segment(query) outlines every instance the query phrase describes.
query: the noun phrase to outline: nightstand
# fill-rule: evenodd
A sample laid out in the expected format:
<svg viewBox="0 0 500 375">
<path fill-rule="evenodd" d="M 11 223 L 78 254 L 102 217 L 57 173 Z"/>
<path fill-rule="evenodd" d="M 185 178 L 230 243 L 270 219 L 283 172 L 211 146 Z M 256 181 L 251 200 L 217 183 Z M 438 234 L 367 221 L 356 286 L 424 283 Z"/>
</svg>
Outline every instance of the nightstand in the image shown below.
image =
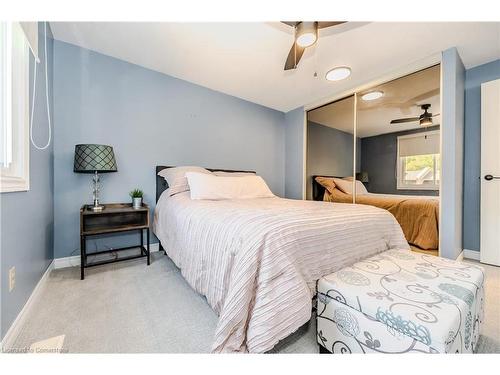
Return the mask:
<svg viewBox="0 0 500 375">
<path fill-rule="evenodd" d="M 84 272 L 85 268 L 111 263 L 144 257 L 147 257 L 147 265 L 150 266 L 149 223 L 149 206 L 144 203 L 140 209 L 134 209 L 131 204 L 123 203 L 113 203 L 111 204 L 105 204 L 105 208 L 101 211 L 94 211 L 87 205 L 82 206 L 80 210 L 80 232 L 81 254 L 81 280 L 84 280 Z M 128 231 L 140 231 L 140 244 L 126 247 L 87 253 L 86 248 L 86 241 L 88 237 Z M 108 260 L 102 260 L 89 263 L 87 260 L 88 256 L 93 256 L 97 255 L 134 249 L 135 248 L 139 249 L 140 253 Z M 144 247 L 144 231 L 146 231 L 146 247 Z"/>
</svg>

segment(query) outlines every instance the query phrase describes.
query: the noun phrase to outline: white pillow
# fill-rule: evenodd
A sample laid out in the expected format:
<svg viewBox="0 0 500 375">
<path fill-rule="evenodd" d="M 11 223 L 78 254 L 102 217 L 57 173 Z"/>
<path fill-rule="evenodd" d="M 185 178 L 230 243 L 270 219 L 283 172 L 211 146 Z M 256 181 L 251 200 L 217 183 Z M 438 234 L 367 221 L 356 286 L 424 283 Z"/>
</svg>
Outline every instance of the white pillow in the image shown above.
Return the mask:
<svg viewBox="0 0 500 375">
<path fill-rule="evenodd" d="M 187 172 L 186 176 L 189 184 L 191 199 L 196 200 L 204 199 L 209 200 L 244 199 L 259 198 L 274 197 L 274 195 L 270 190 L 264 180 L 259 176 L 243 176 L 237 177 L 217 176 L 204 174 L 193 172 Z"/>
<path fill-rule="evenodd" d="M 357 180 L 356 181 L 356 195 L 363 195 L 368 194 L 368 192 L 365 186 L 361 181 Z"/>
<path fill-rule="evenodd" d="M 347 194 L 352 194 L 353 192 L 353 181 L 352 177 L 346 177 L 342 179 L 333 178 L 334 181 L 339 190 L 340 190 Z M 356 195 L 363 195 L 368 193 L 367 189 L 366 188 L 362 182 L 358 180 L 356 180 Z"/>
<path fill-rule="evenodd" d="M 186 177 L 186 172 L 195 172 L 203 174 L 211 174 L 211 172 L 204 168 L 195 166 L 184 166 L 180 167 L 166 168 L 157 173 L 167 181 L 168 187 L 165 193 L 171 196 L 185 191 L 189 191 L 189 186 Z"/>
<path fill-rule="evenodd" d="M 344 179 L 335 178 L 333 179 L 335 184 L 338 189 L 347 194 L 352 194 L 353 186 L 353 185 L 352 181 L 348 181 Z"/>
</svg>

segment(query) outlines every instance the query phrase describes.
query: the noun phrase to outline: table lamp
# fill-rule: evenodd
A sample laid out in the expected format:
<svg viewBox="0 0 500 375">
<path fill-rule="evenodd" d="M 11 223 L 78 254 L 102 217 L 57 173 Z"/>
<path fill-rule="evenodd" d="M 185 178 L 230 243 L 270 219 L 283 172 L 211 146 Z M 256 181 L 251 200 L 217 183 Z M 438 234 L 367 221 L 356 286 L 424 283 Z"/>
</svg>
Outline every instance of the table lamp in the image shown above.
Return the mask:
<svg viewBox="0 0 500 375">
<path fill-rule="evenodd" d="M 90 173 L 94 174 L 92 179 L 93 183 L 93 205 L 89 208 L 95 211 L 100 211 L 104 209 L 104 206 L 99 204 L 99 198 L 100 182 L 99 173 L 117 172 L 117 166 L 112 146 L 96 144 L 79 144 L 75 146 L 74 165 L 74 173 Z"/>
<path fill-rule="evenodd" d="M 368 172 L 360 172 L 356 174 L 356 179 L 362 182 L 363 183 L 369 183 L 369 177 Z"/>
</svg>

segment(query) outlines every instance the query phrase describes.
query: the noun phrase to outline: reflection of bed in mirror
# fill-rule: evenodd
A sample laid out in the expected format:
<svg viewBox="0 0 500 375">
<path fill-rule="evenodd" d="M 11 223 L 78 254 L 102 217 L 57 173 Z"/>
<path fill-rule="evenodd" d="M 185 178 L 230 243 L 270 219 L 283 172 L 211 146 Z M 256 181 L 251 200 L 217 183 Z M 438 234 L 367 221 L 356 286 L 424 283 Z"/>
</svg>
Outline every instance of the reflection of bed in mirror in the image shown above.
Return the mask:
<svg viewBox="0 0 500 375">
<path fill-rule="evenodd" d="M 356 181 L 356 185 L 355 200 L 356 204 L 363 204 L 370 205 L 385 209 L 392 213 L 400 224 L 407 240 L 409 244 L 424 250 L 436 250 L 439 245 L 439 196 L 419 196 L 388 194 L 370 193 L 360 181 Z M 312 188 L 314 200 L 325 201 L 337 203 L 353 203 L 353 186 L 352 182 L 340 177 L 328 176 L 313 176 L 313 186 Z"/>
</svg>

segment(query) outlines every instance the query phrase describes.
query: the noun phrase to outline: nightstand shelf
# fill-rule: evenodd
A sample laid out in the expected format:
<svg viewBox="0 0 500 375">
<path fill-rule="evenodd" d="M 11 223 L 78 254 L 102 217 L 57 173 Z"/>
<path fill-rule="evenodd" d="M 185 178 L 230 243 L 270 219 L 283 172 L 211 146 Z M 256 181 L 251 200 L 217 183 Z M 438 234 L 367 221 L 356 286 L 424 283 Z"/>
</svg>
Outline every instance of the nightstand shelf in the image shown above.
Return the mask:
<svg viewBox="0 0 500 375">
<path fill-rule="evenodd" d="M 140 258 L 147 257 L 147 265 L 150 265 L 149 226 L 149 208 L 145 203 L 140 209 L 134 209 L 131 204 L 121 203 L 105 204 L 105 208 L 101 211 L 94 211 L 89 208 L 89 205 L 82 206 L 80 210 L 80 229 L 81 251 L 81 280 L 84 280 L 84 272 L 85 268 L 111 263 Z M 140 245 L 131 246 L 87 253 L 86 248 L 86 241 L 89 236 L 102 235 L 130 231 L 140 231 Z M 107 259 L 88 263 L 88 257 L 109 253 L 117 253 L 124 250 L 130 250 L 136 248 L 141 251 L 139 253 L 114 259 Z M 144 231 L 146 231 L 146 248 L 144 245 Z"/>
</svg>

